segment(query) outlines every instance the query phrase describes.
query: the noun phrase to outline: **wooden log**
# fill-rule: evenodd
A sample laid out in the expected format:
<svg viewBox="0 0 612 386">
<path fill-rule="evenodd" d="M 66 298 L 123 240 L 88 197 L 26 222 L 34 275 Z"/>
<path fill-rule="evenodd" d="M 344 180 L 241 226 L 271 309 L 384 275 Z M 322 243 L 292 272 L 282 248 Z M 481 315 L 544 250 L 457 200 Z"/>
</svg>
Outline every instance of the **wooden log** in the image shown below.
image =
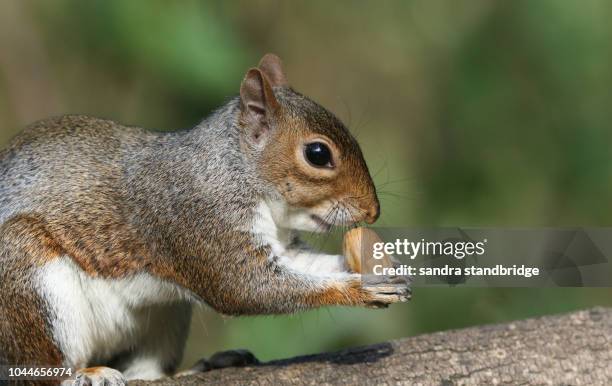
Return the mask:
<svg viewBox="0 0 612 386">
<path fill-rule="evenodd" d="M 216 370 L 191 376 L 164 379 L 153 382 L 134 381 L 130 385 L 244 385 L 434 385 L 438 386 L 469 385 L 612 385 L 612 309 L 597 308 L 558 316 L 549 316 L 495 325 L 489 325 L 422 335 L 374 345 L 268 362 L 257 366 Z"/>
</svg>

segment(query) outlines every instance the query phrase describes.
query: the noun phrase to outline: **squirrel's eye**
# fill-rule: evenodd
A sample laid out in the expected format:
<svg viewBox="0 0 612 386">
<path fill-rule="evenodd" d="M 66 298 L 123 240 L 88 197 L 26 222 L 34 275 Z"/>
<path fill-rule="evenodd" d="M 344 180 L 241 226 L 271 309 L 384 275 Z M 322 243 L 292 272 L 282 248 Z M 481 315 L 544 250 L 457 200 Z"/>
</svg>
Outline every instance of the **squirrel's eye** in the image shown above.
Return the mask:
<svg viewBox="0 0 612 386">
<path fill-rule="evenodd" d="M 319 142 L 315 142 L 305 145 L 305 156 L 310 164 L 316 167 L 333 167 L 332 159 L 332 155 L 330 150 L 328 146 L 323 143 Z"/>
</svg>

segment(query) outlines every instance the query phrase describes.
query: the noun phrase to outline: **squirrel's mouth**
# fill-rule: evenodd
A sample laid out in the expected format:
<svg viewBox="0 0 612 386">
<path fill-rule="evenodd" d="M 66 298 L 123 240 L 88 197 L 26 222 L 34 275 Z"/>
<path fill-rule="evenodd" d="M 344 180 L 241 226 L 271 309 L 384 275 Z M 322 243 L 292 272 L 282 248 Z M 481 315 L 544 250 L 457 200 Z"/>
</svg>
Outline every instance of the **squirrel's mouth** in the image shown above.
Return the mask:
<svg viewBox="0 0 612 386">
<path fill-rule="evenodd" d="M 333 224 L 327 222 L 322 218 L 319 216 L 312 214 L 311 215 L 311 219 L 317 224 L 317 228 L 314 230 L 315 232 L 324 233 L 328 232 L 332 229 L 333 225 Z"/>
</svg>

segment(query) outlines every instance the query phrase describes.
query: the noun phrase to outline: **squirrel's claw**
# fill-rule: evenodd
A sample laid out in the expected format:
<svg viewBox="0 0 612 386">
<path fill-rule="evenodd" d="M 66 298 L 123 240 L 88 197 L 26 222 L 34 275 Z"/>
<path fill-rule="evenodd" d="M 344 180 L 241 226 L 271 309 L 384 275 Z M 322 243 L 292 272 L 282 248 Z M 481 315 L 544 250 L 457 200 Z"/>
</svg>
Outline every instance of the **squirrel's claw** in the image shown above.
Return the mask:
<svg viewBox="0 0 612 386">
<path fill-rule="evenodd" d="M 62 386 L 86 386 L 95 385 L 118 386 L 125 386 L 128 384 L 126 379 L 120 371 L 107 367 L 93 367 L 78 370 L 76 373 L 76 380 L 63 381 Z"/>
<path fill-rule="evenodd" d="M 410 287 L 410 277 L 406 276 L 397 276 L 389 277 L 368 275 L 368 277 L 364 277 L 362 288 L 368 293 L 371 300 L 366 303 L 366 306 L 374 308 L 386 308 L 389 304 L 409 301 L 411 299 L 412 291 Z"/>
</svg>

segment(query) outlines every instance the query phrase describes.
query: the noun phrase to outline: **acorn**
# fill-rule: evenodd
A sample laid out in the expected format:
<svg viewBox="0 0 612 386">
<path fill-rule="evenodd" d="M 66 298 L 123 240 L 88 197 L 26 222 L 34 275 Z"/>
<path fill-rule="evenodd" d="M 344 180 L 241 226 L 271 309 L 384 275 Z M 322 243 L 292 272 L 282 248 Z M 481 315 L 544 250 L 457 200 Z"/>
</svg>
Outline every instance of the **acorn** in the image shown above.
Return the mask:
<svg viewBox="0 0 612 386">
<path fill-rule="evenodd" d="M 382 258 L 378 259 L 373 257 L 373 249 L 375 243 L 384 243 L 374 230 L 363 227 L 358 227 L 352 229 L 345 233 L 343 243 L 343 250 L 346 262 L 351 272 L 365 274 L 374 274 L 374 265 L 380 265 L 389 268 L 398 266 L 398 261 L 392 255 L 384 254 Z"/>
</svg>

